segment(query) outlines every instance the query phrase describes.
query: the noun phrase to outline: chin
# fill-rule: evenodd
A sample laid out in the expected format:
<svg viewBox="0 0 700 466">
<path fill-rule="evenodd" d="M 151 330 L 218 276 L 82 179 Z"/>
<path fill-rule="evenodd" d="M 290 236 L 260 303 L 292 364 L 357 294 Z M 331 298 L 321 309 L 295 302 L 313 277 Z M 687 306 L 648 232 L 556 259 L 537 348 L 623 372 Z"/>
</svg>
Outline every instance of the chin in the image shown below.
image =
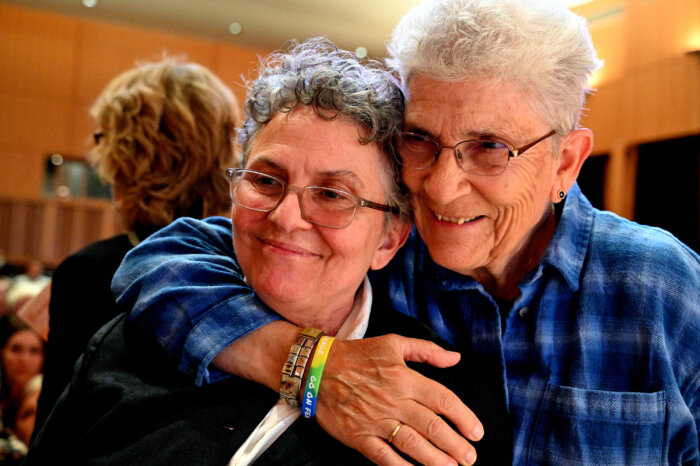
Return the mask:
<svg viewBox="0 0 700 466">
<path fill-rule="evenodd" d="M 473 270 L 480 266 L 475 263 L 479 262 L 477 259 L 481 256 L 480 252 L 470 252 L 470 248 L 466 247 L 459 247 L 457 243 L 448 243 L 434 241 L 427 245 L 431 257 L 435 263 L 443 267 L 459 273 L 466 271 Z"/>
<path fill-rule="evenodd" d="M 293 312 L 297 309 L 303 309 L 309 306 L 305 297 L 309 296 L 313 296 L 313 292 L 304 291 L 304 288 L 293 284 L 288 284 L 278 281 L 259 283 L 253 286 L 256 293 L 264 303 L 278 313 L 287 318 L 286 313 Z"/>
</svg>

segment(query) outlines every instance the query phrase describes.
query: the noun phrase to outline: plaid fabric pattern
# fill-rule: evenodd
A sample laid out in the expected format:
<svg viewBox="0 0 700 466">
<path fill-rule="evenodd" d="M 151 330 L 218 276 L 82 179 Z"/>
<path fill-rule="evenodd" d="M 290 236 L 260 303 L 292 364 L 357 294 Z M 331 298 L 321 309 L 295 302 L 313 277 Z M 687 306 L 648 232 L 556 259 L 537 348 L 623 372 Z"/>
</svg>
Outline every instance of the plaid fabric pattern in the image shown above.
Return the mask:
<svg viewBox="0 0 700 466">
<path fill-rule="evenodd" d="M 415 231 L 387 272 L 393 307 L 426 323 L 454 345 L 471 345 L 484 359 L 502 368 L 509 410 L 514 421 L 514 464 L 587 464 L 624 465 L 699 464 L 698 437 L 700 422 L 700 257 L 663 230 L 641 226 L 593 208 L 576 186 L 569 193 L 555 235 L 538 265 L 520 284 L 521 294 L 514 302 L 503 330 L 498 303 L 474 280 L 435 265 Z"/>
</svg>

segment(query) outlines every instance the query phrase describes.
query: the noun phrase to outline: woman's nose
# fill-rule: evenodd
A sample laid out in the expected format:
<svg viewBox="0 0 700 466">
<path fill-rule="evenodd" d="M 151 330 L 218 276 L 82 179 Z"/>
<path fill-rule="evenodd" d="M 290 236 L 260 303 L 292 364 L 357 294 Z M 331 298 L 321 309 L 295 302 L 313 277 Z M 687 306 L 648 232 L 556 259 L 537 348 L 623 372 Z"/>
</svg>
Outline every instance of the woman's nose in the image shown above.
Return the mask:
<svg viewBox="0 0 700 466">
<path fill-rule="evenodd" d="M 296 230 L 307 230 L 313 227 L 312 224 L 307 221 L 302 217 L 301 202 L 301 192 L 290 190 L 286 192 L 280 204 L 269 214 L 268 218 L 272 222 L 282 231 L 289 232 Z"/>
<path fill-rule="evenodd" d="M 443 205 L 449 203 L 458 197 L 462 196 L 471 192 L 472 188 L 468 173 L 461 168 L 456 152 L 453 148 L 443 148 L 432 168 L 428 170 L 423 182 L 423 189 L 433 202 Z"/>
</svg>

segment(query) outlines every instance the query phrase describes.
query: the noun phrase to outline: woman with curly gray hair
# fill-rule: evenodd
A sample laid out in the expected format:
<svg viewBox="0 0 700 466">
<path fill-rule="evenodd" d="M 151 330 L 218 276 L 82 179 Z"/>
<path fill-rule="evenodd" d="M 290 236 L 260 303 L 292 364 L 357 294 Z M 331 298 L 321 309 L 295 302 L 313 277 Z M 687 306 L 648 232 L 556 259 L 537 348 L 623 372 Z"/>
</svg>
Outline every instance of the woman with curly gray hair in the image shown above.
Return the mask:
<svg viewBox="0 0 700 466">
<path fill-rule="evenodd" d="M 250 88 L 245 107 L 247 118 L 240 135 L 244 158 L 243 168 L 228 168 L 233 205 L 231 218 L 179 219 L 135 247 L 126 259 L 126 273 L 134 272 L 151 287 L 155 282 L 168 283 L 158 293 L 176 297 L 156 313 L 134 288 L 122 291 L 118 299 L 120 307 L 132 313 L 111 322 L 92 341 L 70 385 L 32 447 L 25 464 L 40 464 L 44 461 L 75 464 L 99 460 L 100 464 L 223 464 L 233 456 L 229 464 L 363 464 L 369 460 L 332 438 L 312 422 L 294 422 L 301 416 L 313 418 L 325 358 L 333 343 L 396 332 L 415 338 L 439 341 L 419 322 L 388 310 L 386 300 L 374 300 L 367 272 L 387 265 L 411 231 L 406 196 L 398 182 L 398 164 L 390 145 L 400 131 L 404 97 L 389 74 L 376 62 L 361 63 L 353 53 L 338 50 L 325 39 L 314 39 L 267 58 Z M 285 360 L 274 362 L 277 377 L 269 383 L 279 394 L 217 369 L 216 362 L 205 373 L 179 367 L 205 386 L 198 387 L 172 367 L 172 360 L 157 345 L 174 355 L 182 350 L 210 360 L 221 352 L 244 331 L 231 318 L 232 312 L 266 305 L 297 330 L 292 343 L 282 340 L 259 347 L 262 354 L 284 348 Z M 424 373 L 448 386 L 463 385 L 457 395 L 475 406 L 487 406 L 497 388 L 482 382 L 483 370 L 469 363 L 478 378 L 471 378 L 465 366 Z M 490 454 L 509 453 L 507 438 L 493 433 Z M 492 419 L 506 419 L 505 407 L 493 402 Z M 267 358 L 246 361 L 246 370 L 257 371 Z M 173 267 L 167 256 L 174 254 L 186 264 Z M 151 334 L 167 327 L 167 335 L 154 341 Z M 435 342 L 421 342 L 435 350 Z"/>
</svg>

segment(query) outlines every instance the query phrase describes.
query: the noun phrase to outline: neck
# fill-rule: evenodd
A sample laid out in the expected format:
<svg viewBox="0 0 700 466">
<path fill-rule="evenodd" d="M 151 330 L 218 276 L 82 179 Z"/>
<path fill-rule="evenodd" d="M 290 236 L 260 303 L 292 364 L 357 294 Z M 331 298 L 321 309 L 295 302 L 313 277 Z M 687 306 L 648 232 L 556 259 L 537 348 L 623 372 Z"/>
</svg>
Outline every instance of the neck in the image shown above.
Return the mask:
<svg viewBox="0 0 700 466">
<path fill-rule="evenodd" d="M 283 317 L 301 327 L 313 327 L 323 330 L 326 335 L 335 336 L 348 318 L 354 309 L 355 303 L 361 296 L 362 286 L 351 300 L 344 302 L 342 306 L 338 306 L 333 308 L 324 308 L 319 310 L 296 315 L 292 318 L 286 317 L 284 312 L 279 312 Z"/>
<path fill-rule="evenodd" d="M 476 270 L 474 277 L 490 295 L 496 298 L 507 300 L 512 300 L 520 294 L 519 285 L 522 280 L 533 268 L 539 261 L 553 235 L 556 228 L 556 220 L 553 208 L 546 211 L 542 219 L 530 235 L 502 267 Z"/>
</svg>

